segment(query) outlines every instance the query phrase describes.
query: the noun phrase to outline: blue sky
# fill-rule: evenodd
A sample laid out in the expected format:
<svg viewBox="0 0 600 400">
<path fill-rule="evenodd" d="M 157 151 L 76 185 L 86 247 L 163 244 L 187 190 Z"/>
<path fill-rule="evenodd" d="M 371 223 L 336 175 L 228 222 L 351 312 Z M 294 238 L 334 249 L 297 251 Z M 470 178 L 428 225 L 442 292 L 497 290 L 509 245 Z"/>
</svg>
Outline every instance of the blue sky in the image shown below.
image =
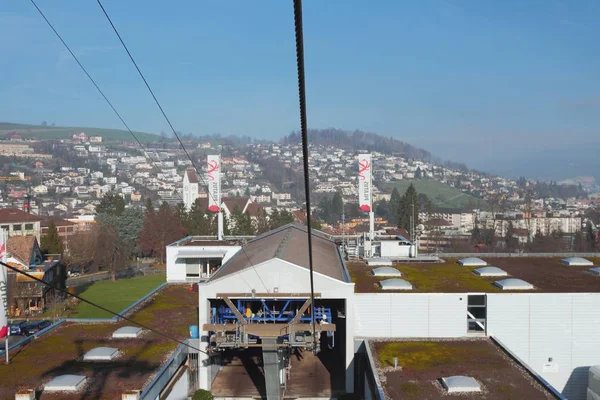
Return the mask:
<svg viewBox="0 0 600 400">
<path fill-rule="evenodd" d="M 559 156 L 576 163 L 582 154 L 598 159 L 589 148 L 600 146 L 600 53 L 598 49 L 600 1 L 483 1 L 423 0 L 419 2 L 304 0 L 308 117 L 309 128 L 361 129 L 395 137 L 430 150 L 437 155 L 489 171 L 503 173 L 524 168 L 527 175 L 543 177 L 543 170 Z M 104 4 L 177 129 L 198 134 L 220 133 L 275 139 L 299 128 L 292 1 L 176 1 L 104 0 Z M 54 122 L 59 125 L 123 127 L 28 1 L 5 0 L 0 7 L 0 49 L 0 120 L 25 123 Z M 156 132 L 168 129 L 94 0 L 38 0 L 39 5 L 134 130 Z"/>
</svg>

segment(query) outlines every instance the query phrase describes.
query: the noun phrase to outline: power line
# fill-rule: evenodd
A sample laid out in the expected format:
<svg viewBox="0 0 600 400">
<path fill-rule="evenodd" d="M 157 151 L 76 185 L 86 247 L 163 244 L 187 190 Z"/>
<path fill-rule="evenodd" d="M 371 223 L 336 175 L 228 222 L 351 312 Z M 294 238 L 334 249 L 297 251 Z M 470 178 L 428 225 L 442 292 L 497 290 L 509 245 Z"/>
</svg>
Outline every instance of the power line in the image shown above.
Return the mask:
<svg viewBox="0 0 600 400">
<path fill-rule="evenodd" d="M 13 271 L 21 274 L 33 280 L 43 284 L 51 288 L 67 295 L 78 299 L 99 309 L 137 325 L 142 328 L 150 331 L 171 340 L 197 351 L 208 355 L 208 353 L 185 342 L 157 330 L 118 313 L 112 311 L 91 301 L 69 292 L 65 289 L 60 288 L 30 274 L 6 263 L 0 262 L 1 265 Z"/>
<path fill-rule="evenodd" d="M 192 165 L 203 185 L 208 185 L 200 173 L 194 161 L 186 149 L 182 141 L 174 128 L 174 127 L 154 93 L 145 77 L 118 31 L 100 0 L 96 0 L 102 11 L 112 28 L 137 71 L 158 107 L 184 152 L 192 164 Z M 268 288 L 256 270 L 254 265 L 245 250 L 243 245 L 241 249 L 248 260 L 251 266 L 257 275 L 260 281 L 268 293 L 270 292 Z M 216 204 L 216 200 L 212 194 L 212 193 L 209 189 L 208 194 Z M 220 203 L 216 205 L 220 207 Z"/>
<path fill-rule="evenodd" d="M 144 154 L 152 162 L 158 173 L 163 172 L 158 167 L 152 157 L 150 157 L 148 153 L 138 138 L 130 128 L 123 118 L 92 77 L 58 32 L 35 2 L 34 0 L 30 0 L 39 13 L 68 51 L 84 73 L 107 103 L 125 127 L 141 148 Z"/>
<path fill-rule="evenodd" d="M 316 351 L 317 340 L 315 334 L 314 289 L 312 239 L 311 219 L 310 196 L 308 153 L 308 142 L 307 123 L 306 100 L 305 75 L 303 38 L 302 0 L 293 0 L 294 12 L 294 18 L 296 49 L 299 100 L 303 158 L 304 182 L 306 202 L 308 247 L 310 278 L 311 304 L 313 311 L 311 315 L 312 330 L 314 344 L 313 351 Z"/>
</svg>

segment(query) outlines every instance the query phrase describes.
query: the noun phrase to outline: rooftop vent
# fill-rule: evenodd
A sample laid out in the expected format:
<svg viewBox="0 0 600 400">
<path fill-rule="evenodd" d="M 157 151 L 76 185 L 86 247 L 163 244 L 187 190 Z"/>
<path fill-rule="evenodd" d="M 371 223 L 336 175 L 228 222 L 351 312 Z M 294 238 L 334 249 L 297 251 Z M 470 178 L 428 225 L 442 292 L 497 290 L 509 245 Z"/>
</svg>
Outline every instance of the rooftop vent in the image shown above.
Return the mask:
<svg viewBox="0 0 600 400">
<path fill-rule="evenodd" d="M 87 352 L 83 357 L 83 361 L 109 361 L 114 359 L 118 354 L 119 350 L 115 348 L 107 347 L 97 347 Z"/>
<path fill-rule="evenodd" d="M 595 268 L 590 268 L 588 271 L 593 274 L 599 276 L 600 276 L 600 267 L 593 267 Z"/>
<path fill-rule="evenodd" d="M 569 266 L 593 266 L 593 262 L 590 261 L 586 259 L 579 257 L 570 257 L 561 260 L 561 263 L 565 264 Z"/>
<path fill-rule="evenodd" d="M 495 277 L 508 276 L 507 272 L 497 267 L 493 266 L 488 266 L 486 267 L 480 267 L 473 271 L 476 274 L 480 276 L 489 277 Z"/>
<path fill-rule="evenodd" d="M 134 338 L 139 337 L 142 331 L 142 329 L 138 327 L 129 326 L 125 326 L 116 330 L 112 335 L 113 338 Z"/>
<path fill-rule="evenodd" d="M 532 290 L 534 289 L 533 285 L 523 280 L 514 278 L 509 278 L 504 280 L 496 281 L 494 284 L 503 290 Z"/>
<path fill-rule="evenodd" d="M 50 392 L 61 391 L 71 391 L 71 392 L 80 390 L 84 386 L 86 382 L 86 377 L 79 375 L 72 375 L 69 374 L 65 375 L 61 375 L 54 378 L 51 381 L 44 385 L 44 391 Z"/>
<path fill-rule="evenodd" d="M 383 258 L 371 258 L 366 260 L 366 262 L 368 266 L 391 266 L 393 265 L 392 260 Z"/>
<path fill-rule="evenodd" d="M 442 377 L 441 380 L 443 385 L 447 390 L 448 393 L 473 392 L 481 392 L 481 387 L 479 383 L 472 377 L 464 376 L 456 375 L 458 376 Z"/>
<path fill-rule="evenodd" d="M 479 258 L 474 257 L 470 257 L 468 258 L 464 258 L 458 261 L 458 263 L 462 266 L 475 267 L 480 267 L 489 265 L 483 260 Z"/>
<path fill-rule="evenodd" d="M 378 282 L 382 290 L 412 290 L 413 288 L 412 284 L 411 284 L 405 280 L 396 278 L 392 278 L 394 279 L 389 279 Z"/>
<path fill-rule="evenodd" d="M 371 272 L 373 276 L 378 276 L 383 277 L 387 276 L 394 277 L 398 277 L 402 276 L 401 272 L 395 268 L 389 267 L 380 267 L 373 269 Z"/>
</svg>

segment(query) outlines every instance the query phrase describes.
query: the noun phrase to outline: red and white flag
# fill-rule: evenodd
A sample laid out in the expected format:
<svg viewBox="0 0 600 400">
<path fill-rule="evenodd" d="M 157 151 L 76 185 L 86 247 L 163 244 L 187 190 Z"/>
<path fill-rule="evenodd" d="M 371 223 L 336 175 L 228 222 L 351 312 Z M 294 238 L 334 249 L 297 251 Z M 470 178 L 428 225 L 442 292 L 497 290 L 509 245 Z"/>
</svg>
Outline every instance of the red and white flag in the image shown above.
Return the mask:
<svg viewBox="0 0 600 400">
<path fill-rule="evenodd" d="M 220 180 L 221 170 L 221 164 L 220 155 L 208 155 L 207 158 L 208 191 L 208 210 L 212 212 L 218 213 L 220 211 L 221 195 L 221 184 Z"/>
<path fill-rule="evenodd" d="M 358 171 L 359 189 L 358 187 L 359 195 L 359 209 L 366 212 L 371 212 L 372 202 L 372 165 L 371 154 L 359 154 L 358 159 Z"/>
<path fill-rule="evenodd" d="M 6 267 L 0 264 L 0 338 L 5 338 L 8 334 L 8 307 L 7 284 L 7 274 Z M 4 230 L 0 230 L 0 259 L 4 264 L 6 261 L 6 235 Z"/>
</svg>

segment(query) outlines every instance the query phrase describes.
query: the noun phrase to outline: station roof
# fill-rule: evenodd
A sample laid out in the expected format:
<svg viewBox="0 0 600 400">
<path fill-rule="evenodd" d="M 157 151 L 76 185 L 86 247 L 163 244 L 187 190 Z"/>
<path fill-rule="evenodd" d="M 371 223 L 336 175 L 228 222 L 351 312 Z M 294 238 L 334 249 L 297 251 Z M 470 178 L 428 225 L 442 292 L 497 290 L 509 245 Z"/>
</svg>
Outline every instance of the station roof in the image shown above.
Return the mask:
<svg viewBox="0 0 600 400">
<path fill-rule="evenodd" d="M 112 339 L 112 333 L 118 328 L 132 324 L 124 321 L 117 323 L 105 323 L 83 324 L 66 322 L 42 336 L 20 348 L 12 351 L 10 368 L 4 369 L 0 377 L 0 399 L 13 398 L 19 387 L 42 389 L 46 383 L 61 375 L 75 375 L 87 377 L 87 382 L 80 392 L 71 394 L 63 392 L 52 393 L 42 392 L 38 399 L 44 400 L 53 399 L 68 400 L 88 398 L 101 399 L 119 399 L 125 390 L 142 389 L 169 359 L 179 344 L 149 331 L 138 338 Z M 135 320 L 180 340 L 187 339 L 189 326 L 197 322 L 194 311 L 198 303 L 198 293 L 188 290 L 188 285 L 169 285 L 158 292 L 154 300 L 131 316 Z M 113 347 L 119 349 L 121 356 L 114 360 L 100 363 L 84 361 L 83 356 L 89 351 L 99 347 Z"/>
<path fill-rule="evenodd" d="M 544 257 L 489 257 L 484 260 L 508 273 L 506 278 L 520 279 L 533 285 L 534 289 L 525 291 L 529 293 L 600 293 L 600 280 L 589 271 L 589 266 L 569 266 L 561 263 L 560 258 Z M 393 265 L 402 273 L 403 278 L 413 285 L 412 293 L 416 292 L 433 293 L 455 293 L 480 292 L 484 293 L 503 292 L 500 288 L 493 284 L 499 277 L 487 276 L 480 276 L 473 272 L 479 267 L 460 266 L 455 259 L 446 259 L 439 263 L 405 263 Z M 373 276 L 371 272 L 372 268 L 368 266 L 363 262 L 348 262 L 347 266 L 352 280 L 355 284 L 355 291 L 361 293 L 382 292 L 378 284 L 382 277 Z M 593 260 L 597 266 L 600 260 Z M 518 292 L 511 289 L 511 293 Z"/>
<path fill-rule="evenodd" d="M 490 400 L 511 398 L 520 399 L 553 399 L 554 397 L 550 391 L 535 380 L 522 366 L 518 364 L 490 339 L 470 338 L 469 339 L 435 340 L 417 340 L 371 342 L 371 348 L 375 363 L 387 398 L 400 399 L 430 399 L 447 398 L 486 399 Z M 473 378 L 481 385 L 482 393 L 447 393 L 442 384 L 441 379 L 457 375 L 465 375 Z M 393 368 L 393 357 L 398 357 L 398 369 Z"/>
<path fill-rule="evenodd" d="M 269 232 L 252 240 L 223 265 L 211 278 L 209 282 L 237 273 L 243 270 L 272 259 L 277 258 L 308 269 L 309 265 L 307 231 L 306 227 L 295 223 L 291 223 Z M 350 282 L 345 265 L 341 258 L 336 243 L 327 235 L 313 230 L 312 235 L 313 265 L 314 272 L 345 282 Z"/>
</svg>

